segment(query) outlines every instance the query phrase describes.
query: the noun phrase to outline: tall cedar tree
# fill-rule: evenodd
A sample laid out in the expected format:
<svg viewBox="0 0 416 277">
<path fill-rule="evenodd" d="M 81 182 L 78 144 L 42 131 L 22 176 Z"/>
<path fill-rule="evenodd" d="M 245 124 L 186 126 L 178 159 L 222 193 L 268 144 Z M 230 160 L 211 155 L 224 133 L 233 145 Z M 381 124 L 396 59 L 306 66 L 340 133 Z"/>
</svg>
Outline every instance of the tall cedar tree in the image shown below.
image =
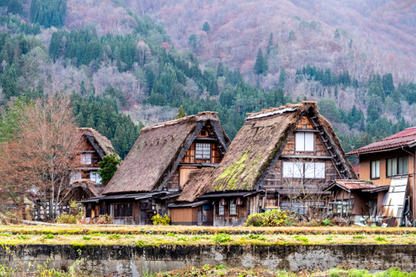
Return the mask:
<svg viewBox="0 0 416 277">
<path fill-rule="evenodd" d="M 254 71 L 254 74 L 259 75 L 263 74 L 264 70 L 264 59 L 261 48 L 259 48 L 258 51 L 253 71 Z"/>
<path fill-rule="evenodd" d="M 268 45 L 267 48 L 267 54 L 270 55 L 270 52 L 273 47 L 273 33 L 270 34 Z"/>
<path fill-rule="evenodd" d="M 206 32 L 208 35 L 210 32 L 210 26 L 208 22 L 206 21 L 203 25 L 203 29 L 202 30 Z"/>
</svg>

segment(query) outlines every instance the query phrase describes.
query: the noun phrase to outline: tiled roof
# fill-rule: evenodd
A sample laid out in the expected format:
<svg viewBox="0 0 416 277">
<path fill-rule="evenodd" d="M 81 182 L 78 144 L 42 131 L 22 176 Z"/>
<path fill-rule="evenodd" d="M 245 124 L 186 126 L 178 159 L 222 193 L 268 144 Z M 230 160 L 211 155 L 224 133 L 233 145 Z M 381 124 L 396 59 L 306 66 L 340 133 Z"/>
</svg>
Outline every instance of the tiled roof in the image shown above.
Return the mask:
<svg viewBox="0 0 416 277">
<path fill-rule="evenodd" d="M 360 166 L 358 165 L 353 167 L 355 173 L 358 174 L 359 174 L 360 168 Z"/>
<path fill-rule="evenodd" d="M 416 127 L 412 127 L 391 136 L 375 142 L 360 148 L 347 153 L 347 156 L 349 156 L 367 153 L 377 151 L 400 147 L 402 146 L 406 146 L 411 143 L 416 142 Z"/>
<path fill-rule="evenodd" d="M 382 185 L 377 185 L 370 182 L 367 182 L 359 180 L 351 180 L 337 179 L 325 189 L 324 190 L 324 191 L 328 191 L 335 187 L 339 187 L 349 192 L 353 190 L 369 191 L 388 188 L 390 186 Z"/>
<path fill-rule="evenodd" d="M 372 183 L 368 183 L 363 181 L 355 180 L 335 180 L 336 183 L 346 189 L 350 190 L 363 189 L 375 188 L 378 186 Z"/>
</svg>

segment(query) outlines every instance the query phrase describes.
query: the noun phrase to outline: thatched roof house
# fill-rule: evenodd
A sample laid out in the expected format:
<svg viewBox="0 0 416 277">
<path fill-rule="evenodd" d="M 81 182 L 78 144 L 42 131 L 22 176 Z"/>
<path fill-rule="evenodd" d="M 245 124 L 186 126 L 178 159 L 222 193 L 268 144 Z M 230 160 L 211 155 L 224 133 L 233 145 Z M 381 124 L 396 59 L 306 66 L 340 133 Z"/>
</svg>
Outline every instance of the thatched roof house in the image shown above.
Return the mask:
<svg viewBox="0 0 416 277">
<path fill-rule="evenodd" d="M 319 114 L 316 102 L 309 102 L 305 101 L 300 104 L 290 104 L 276 108 L 272 108 L 258 113 L 248 114 L 245 125 L 240 129 L 219 166 L 214 170 L 206 169 L 204 173 L 199 177 L 189 180 L 185 187 L 183 192 L 177 201 L 193 201 L 199 196 L 206 193 L 260 190 L 270 171 L 274 166 L 302 118 L 306 115 L 313 121 L 317 129 L 327 142 L 329 155 L 335 158 L 334 162 L 339 173 L 344 179 L 356 178 L 355 174 L 331 125 L 324 117 Z"/>
<path fill-rule="evenodd" d="M 71 185 L 71 189 L 63 196 L 61 201 L 60 202 L 61 205 L 68 205 L 71 200 L 79 201 L 93 197 L 98 197 L 100 194 L 99 188 L 96 187 L 94 182 L 88 179 L 78 179 L 80 180 L 75 180 Z"/>
<path fill-rule="evenodd" d="M 114 149 L 110 140 L 92 128 L 79 128 L 79 129 L 83 135 L 87 140 L 94 148 L 101 158 L 102 158 L 107 155 L 113 154 L 117 154 L 116 150 Z"/>
<path fill-rule="evenodd" d="M 212 112 L 202 112 L 197 115 L 189 116 L 175 120 L 158 124 L 141 129 L 141 134 L 124 161 L 102 194 L 149 192 L 162 189 L 167 183 L 196 138 L 203 128 L 209 125 L 210 131 L 215 137 L 218 142 L 219 151 L 224 153 L 231 142 L 222 127 L 216 113 Z"/>
</svg>

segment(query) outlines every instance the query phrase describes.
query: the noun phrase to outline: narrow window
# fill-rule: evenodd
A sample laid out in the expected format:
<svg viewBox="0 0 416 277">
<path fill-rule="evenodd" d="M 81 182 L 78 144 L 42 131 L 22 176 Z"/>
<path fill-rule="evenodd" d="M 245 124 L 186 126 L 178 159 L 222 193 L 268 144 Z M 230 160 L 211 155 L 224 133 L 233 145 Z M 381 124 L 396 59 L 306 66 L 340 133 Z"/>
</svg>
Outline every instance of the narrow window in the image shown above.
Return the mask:
<svg viewBox="0 0 416 277">
<path fill-rule="evenodd" d="M 230 203 L 230 215 L 236 215 L 236 200 L 231 200 Z"/>
<path fill-rule="evenodd" d="M 398 174 L 400 175 L 407 174 L 408 172 L 408 157 L 406 156 L 404 157 L 399 157 L 398 160 Z"/>
<path fill-rule="evenodd" d="M 81 157 L 81 164 L 90 165 L 91 163 L 91 154 L 82 154 Z"/>
<path fill-rule="evenodd" d="M 317 162 L 319 163 L 315 163 L 315 178 L 318 179 L 325 179 L 325 163 L 321 163 Z"/>
<path fill-rule="evenodd" d="M 86 217 L 89 218 L 91 217 L 91 204 L 88 204 L 87 206 L 86 213 Z"/>
<path fill-rule="evenodd" d="M 295 147 L 297 152 L 302 151 L 313 152 L 314 150 L 314 135 L 313 133 L 299 132 L 297 134 L 296 132 L 295 143 Z"/>
<path fill-rule="evenodd" d="M 293 178 L 293 171 L 294 163 L 292 162 L 283 162 L 283 177 L 286 178 Z"/>
<path fill-rule="evenodd" d="M 224 215 L 225 209 L 224 211 L 224 206 L 220 204 L 219 207 L 219 215 Z"/>
<path fill-rule="evenodd" d="M 377 161 L 371 161 L 371 179 L 375 179 L 380 178 L 380 160 L 375 160 Z"/>
<path fill-rule="evenodd" d="M 101 178 L 99 174 L 97 173 L 99 172 L 90 172 L 90 180 L 96 183 L 97 184 L 101 184 Z"/>
<path fill-rule="evenodd" d="M 209 143 L 196 143 L 196 151 L 195 155 L 196 159 L 210 159 L 211 157 L 211 144 Z"/>
<path fill-rule="evenodd" d="M 76 173 L 75 172 L 71 172 L 70 177 L 70 184 L 74 183 L 72 182 L 76 180 Z"/>
</svg>

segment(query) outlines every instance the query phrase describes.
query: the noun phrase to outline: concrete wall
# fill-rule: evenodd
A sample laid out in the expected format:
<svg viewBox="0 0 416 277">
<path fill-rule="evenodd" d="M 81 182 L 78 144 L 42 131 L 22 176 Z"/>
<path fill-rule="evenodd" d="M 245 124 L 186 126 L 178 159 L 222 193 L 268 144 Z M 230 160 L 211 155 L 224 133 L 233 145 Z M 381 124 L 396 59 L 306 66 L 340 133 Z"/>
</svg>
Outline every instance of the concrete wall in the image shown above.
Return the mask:
<svg viewBox="0 0 416 277">
<path fill-rule="evenodd" d="M 276 246 L 255 246 L 251 245 L 243 246 L 181 246 L 166 245 L 156 248 L 142 248 L 134 246 L 88 246 L 83 248 L 81 257 L 86 259 L 87 268 L 97 274 L 108 274 L 116 272 L 123 273 L 129 273 L 135 276 L 139 276 L 143 269 L 147 269 L 151 272 L 158 272 L 192 266 L 202 266 L 206 264 L 215 265 L 221 264 L 233 267 L 260 267 L 272 269 L 283 269 L 297 271 L 303 269 L 313 270 L 318 269 L 326 269 L 348 264 L 356 268 L 365 268 L 372 264 L 372 270 L 385 270 L 391 267 L 398 267 L 407 272 L 416 271 L 416 245 L 320 245 L 308 246 L 302 245 Z M 74 261 L 80 258 L 75 247 L 68 245 L 23 245 L 21 246 L 11 246 L 9 251 L 0 247 L 0 263 L 12 267 L 16 266 L 20 263 L 36 265 L 45 263 L 47 259 L 52 258 L 48 266 L 60 269 L 70 267 Z"/>
</svg>

